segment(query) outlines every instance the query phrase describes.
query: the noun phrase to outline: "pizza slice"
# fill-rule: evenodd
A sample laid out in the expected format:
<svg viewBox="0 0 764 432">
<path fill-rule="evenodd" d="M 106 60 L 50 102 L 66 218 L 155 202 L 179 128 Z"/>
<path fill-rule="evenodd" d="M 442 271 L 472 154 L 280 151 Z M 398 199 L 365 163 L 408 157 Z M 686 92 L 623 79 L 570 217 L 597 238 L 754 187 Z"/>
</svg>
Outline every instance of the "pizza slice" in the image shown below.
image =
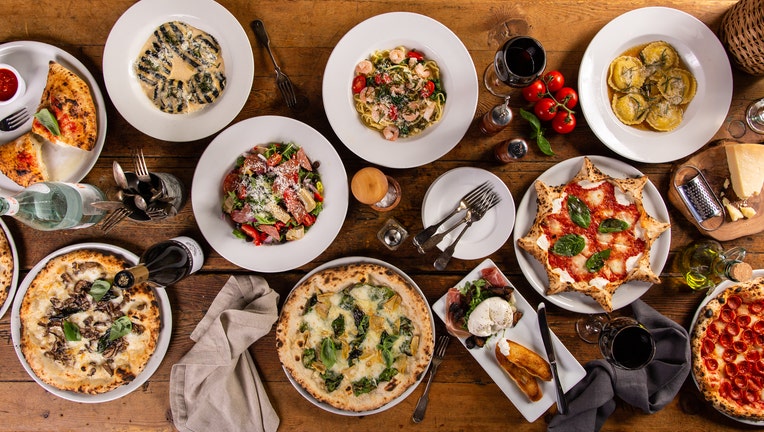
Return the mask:
<svg viewBox="0 0 764 432">
<path fill-rule="evenodd" d="M 98 131 L 97 118 L 97 113 L 88 84 L 75 73 L 55 61 L 50 61 L 47 80 L 36 115 L 32 125 L 32 131 L 52 143 L 64 146 L 69 146 L 88 151 L 92 150 L 96 143 Z"/>
<path fill-rule="evenodd" d="M 14 140 L 0 145 L 0 171 L 13 181 L 22 187 L 26 187 L 34 183 L 48 180 L 48 175 L 47 168 L 42 158 L 42 143 L 33 133 L 27 133 Z"/>
</svg>

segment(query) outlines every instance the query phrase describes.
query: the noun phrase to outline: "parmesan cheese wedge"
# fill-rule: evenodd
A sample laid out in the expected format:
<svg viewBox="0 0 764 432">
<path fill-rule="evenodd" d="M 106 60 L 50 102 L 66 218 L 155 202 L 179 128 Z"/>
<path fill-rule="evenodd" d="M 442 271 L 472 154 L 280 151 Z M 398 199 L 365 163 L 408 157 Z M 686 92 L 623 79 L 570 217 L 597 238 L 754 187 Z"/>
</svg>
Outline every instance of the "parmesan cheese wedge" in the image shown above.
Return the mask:
<svg viewBox="0 0 764 432">
<path fill-rule="evenodd" d="M 764 184 L 764 145 L 758 144 L 737 144 L 725 146 L 732 187 L 739 199 L 746 199 L 756 194 L 760 193 Z"/>
</svg>

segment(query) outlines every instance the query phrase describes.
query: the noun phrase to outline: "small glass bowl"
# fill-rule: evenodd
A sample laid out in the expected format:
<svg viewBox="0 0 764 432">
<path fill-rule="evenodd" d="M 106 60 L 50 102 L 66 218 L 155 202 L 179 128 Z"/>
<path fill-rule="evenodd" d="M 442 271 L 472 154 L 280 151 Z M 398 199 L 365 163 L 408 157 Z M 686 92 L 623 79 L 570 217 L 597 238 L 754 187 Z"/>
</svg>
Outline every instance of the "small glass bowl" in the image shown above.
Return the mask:
<svg viewBox="0 0 764 432">
<path fill-rule="evenodd" d="M 0 63 L 0 70 L 4 69 L 8 70 L 14 74 L 17 80 L 18 84 L 15 94 L 8 99 L 4 101 L 0 101 L 0 106 L 4 105 L 8 105 L 16 100 L 24 94 L 26 90 L 26 85 L 24 80 L 17 70 L 13 66 L 6 64 Z"/>
</svg>

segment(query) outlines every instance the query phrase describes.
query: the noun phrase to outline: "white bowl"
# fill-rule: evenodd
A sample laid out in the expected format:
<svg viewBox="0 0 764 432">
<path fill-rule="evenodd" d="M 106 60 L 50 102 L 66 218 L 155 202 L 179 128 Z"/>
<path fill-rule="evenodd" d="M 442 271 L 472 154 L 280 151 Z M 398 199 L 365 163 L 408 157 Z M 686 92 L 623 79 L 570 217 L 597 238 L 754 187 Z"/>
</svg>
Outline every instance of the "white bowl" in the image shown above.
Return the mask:
<svg viewBox="0 0 764 432">
<path fill-rule="evenodd" d="M 25 93 L 26 89 L 26 85 L 24 79 L 14 67 L 8 64 L 0 63 L 0 69 L 6 69 L 12 72 L 15 76 L 18 82 L 18 86 L 16 91 L 14 95 L 9 99 L 4 101 L 0 101 L 0 106 L 9 104 L 13 102 Z"/>
</svg>

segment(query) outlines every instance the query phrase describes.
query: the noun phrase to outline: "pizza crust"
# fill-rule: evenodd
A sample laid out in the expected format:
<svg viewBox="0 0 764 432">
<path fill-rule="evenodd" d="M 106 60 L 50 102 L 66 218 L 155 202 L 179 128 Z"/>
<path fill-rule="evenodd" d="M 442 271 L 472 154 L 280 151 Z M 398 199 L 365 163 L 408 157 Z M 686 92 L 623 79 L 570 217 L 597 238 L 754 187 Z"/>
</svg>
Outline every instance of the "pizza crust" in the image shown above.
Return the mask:
<svg viewBox="0 0 764 432">
<path fill-rule="evenodd" d="M 7 236 L 4 230 L 0 229 L 0 306 L 2 306 L 7 299 L 10 291 L 13 280 L 14 264 L 12 251 L 9 238 Z"/>
<path fill-rule="evenodd" d="M 276 345 L 280 360 L 287 371 L 299 385 L 319 401 L 342 410 L 358 412 L 376 409 L 390 402 L 402 394 L 410 387 L 416 384 L 429 365 L 434 350 L 434 337 L 429 306 L 415 287 L 411 285 L 399 274 L 384 266 L 364 263 L 340 266 L 319 271 L 297 286 L 285 301 L 276 330 Z M 354 366 L 342 371 L 344 378 L 336 390 L 328 392 L 318 371 L 304 366 L 302 362 L 303 351 L 308 347 L 310 338 L 301 328 L 308 300 L 315 294 L 331 295 L 353 287 L 357 284 L 367 284 L 392 288 L 400 298 L 395 311 L 409 318 L 412 322 L 418 342 L 416 348 L 412 342 L 412 356 L 398 356 L 395 366 L 405 369 L 388 381 L 381 381 L 373 391 L 356 396 L 352 389 L 350 376 L 360 377 L 364 369 L 379 369 L 380 353 L 364 358 Z M 366 338 L 372 346 L 379 343 L 379 335 L 370 331 Z M 356 327 L 350 324 L 348 333 L 355 331 Z M 327 315 L 329 321 L 334 316 Z"/>
<path fill-rule="evenodd" d="M 615 291 L 623 284 L 630 281 L 644 281 L 652 283 L 660 283 L 659 276 L 652 270 L 650 262 L 650 250 L 655 240 L 670 227 L 669 223 L 660 222 L 648 214 L 643 207 L 642 198 L 643 190 L 648 180 L 646 176 L 635 178 L 616 178 L 606 175 L 595 166 L 588 157 L 584 157 L 582 167 L 569 183 L 557 186 L 550 186 L 539 180 L 535 182 L 534 186 L 537 193 L 537 212 L 536 217 L 528 233 L 518 240 L 518 245 L 530 254 L 544 266 L 549 282 L 546 294 L 551 295 L 566 292 L 578 292 L 591 297 L 607 312 L 613 311 L 612 298 Z M 549 244 L 544 242 L 547 218 L 559 212 L 558 203 L 566 198 L 565 189 L 568 184 L 583 182 L 593 184 L 601 182 L 609 182 L 626 196 L 630 197 L 637 208 L 640 216 L 636 224 L 643 234 L 646 246 L 644 251 L 623 279 L 607 282 L 606 284 L 594 285 L 587 281 L 574 281 L 566 280 L 558 269 L 553 268 L 549 263 Z"/>
<path fill-rule="evenodd" d="M 143 284 L 124 291 L 113 285 L 111 289 L 116 296 L 110 300 L 95 301 L 88 293 L 91 282 L 97 279 L 113 280 L 115 274 L 129 265 L 120 257 L 95 250 L 77 250 L 53 258 L 43 267 L 30 284 L 22 301 L 19 314 L 21 325 L 20 349 L 34 374 L 44 382 L 58 389 L 87 394 L 100 394 L 130 382 L 144 369 L 156 347 L 161 324 L 158 302 L 151 288 Z M 101 352 L 97 350 L 98 341 L 111 327 L 113 321 L 123 315 L 129 317 L 132 324 L 132 331 L 120 338 Z M 77 326 L 81 334 L 79 341 L 67 340 L 63 329 L 65 320 Z"/>
</svg>

